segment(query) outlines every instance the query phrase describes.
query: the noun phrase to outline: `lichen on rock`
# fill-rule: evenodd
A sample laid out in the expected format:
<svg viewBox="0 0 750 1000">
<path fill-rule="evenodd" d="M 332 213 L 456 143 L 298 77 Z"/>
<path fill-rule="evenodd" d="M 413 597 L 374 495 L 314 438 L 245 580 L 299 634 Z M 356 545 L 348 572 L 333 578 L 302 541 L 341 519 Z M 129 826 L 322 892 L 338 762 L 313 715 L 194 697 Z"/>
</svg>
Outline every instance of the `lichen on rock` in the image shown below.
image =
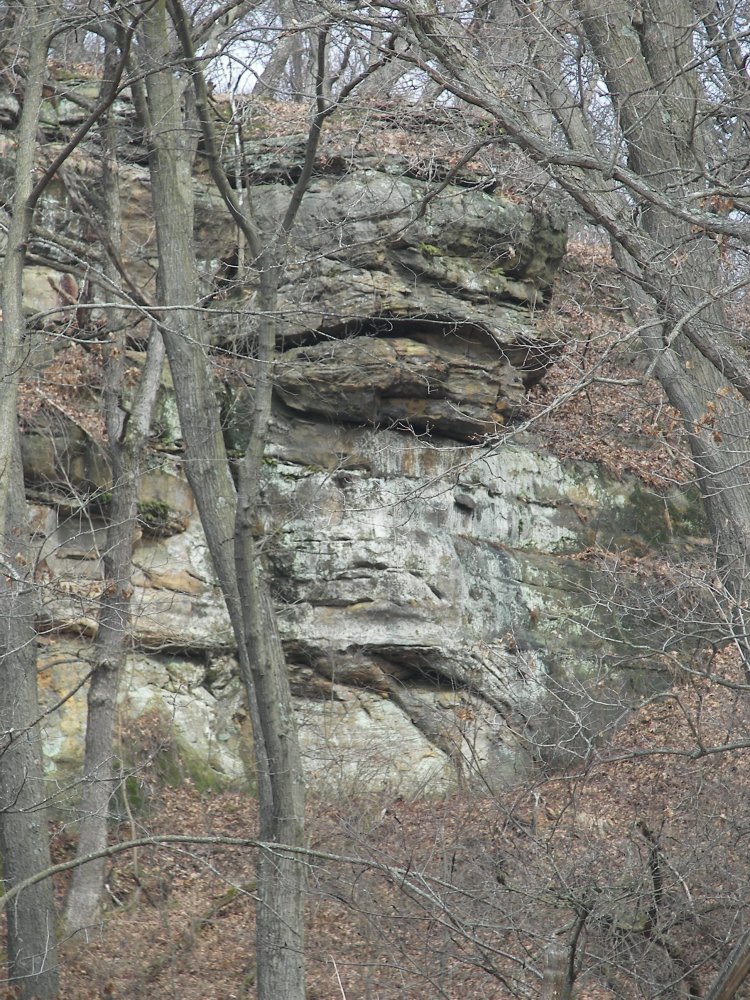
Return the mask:
<svg viewBox="0 0 750 1000">
<path fill-rule="evenodd" d="M 345 173 L 314 178 L 289 238 L 289 264 L 283 269 L 279 289 L 280 354 L 275 376 L 280 398 L 294 409 L 357 424 L 410 427 L 472 441 L 493 432 L 517 412 L 526 388 L 541 377 L 563 347 L 558 338 L 543 333 L 538 320 L 550 295 L 554 273 L 565 249 L 565 226 L 553 212 L 542 212 L 485 187 L 481 176 L 440 185 L 410 176 L 399 157 L 354 157 L 348 161 Z M 288 195 L 288 185 L 268 177 L 264 186 L 250 189 L 261 225 L 271 232 Z M 253 337 L 253 312 L 244 314 L 237 333 L 223 316 L 222 299 L 217 304 L 217 337 L 234 346 Z M 248 301 L 257 289 L 257 274 L 234 268 L 234 285 Z"/>
<path fill-rule="evenodd" d="M 625 539 L 643 500 L 634 481 L 613 482 L 595 466 L 556 460 L 528 435 L 504 442 L 497 433 L 517 416 L 527 388 L 542 377 L 564 345 L 540 323 L 565 246 L 565 227 L 556 212 L 510 196 L 477 172 L 419 174 L 405 157 L 369 153 L 321 157 L 288 243 L 289 257 L 280 277 L 275 399 L 256 523 L 277 608 L 309 773 L 318 783 L 363 783 L 409 791 L 442 790 L 473 775 L 492 788 L 535 765 L 538 748 L 594 732 L 601 722 L 584 692 L 605 677 L 614 701 L 654 682 L 653 671 L 616 671 L 626 626 L 615 627 L 604 599 L 607 574 L 581 556 L 602 540 Z M 170 718 L 183 743 L 218 771 L 237 779 L 243 774 L 248 727 L 232 652 L 231 631 L 181 465 L 181 437 L 170 379 L 160 387 L 159 418 L 142 482 L 134 573 L 133 649 L 123 686 L 123 712 Z M 51 576 L 44 604 L 46 704 L 51 705 L 70 678 L 49 648 L 75 649 L 77 670 L 96 627 L 109 476 L 94 441 L 79 424 L 43 415 L 26 426 L 24 449 L 40 556 Z M 241 456 L 251 427 L 253 346 L 258 275 L 236 252 L 236 231 L 205 178 L 196 176 L 196 230 L 215 362 L 225 366 L 224 414 L 228 452 Z M 266 232 L 274 231 L 298 168 L 298 143 L 259 139 L 249 153 L 255 167 L 246 191 Z M 148 283 L 155 264 L 148 177 L 136 154 L 123 172 L 125 242 L 133 275 Z M 81 695 L 47 718 L 49 749 L 62 772 L 81 751 Z M 58 221 L 74 212 L 60 189 L 40 213 Z M 559 707 L 572 691 L 571 729 L 547 710 L 550 691 Z M 34 288 L 50 289 L 45 274 L 27 286 L 27 312 L 42 315 Z M 85 150 L 70 165 L 85 174 L 95 161 Z M 136 379 L 140 355 L 128 355 Z"/>
</svg>

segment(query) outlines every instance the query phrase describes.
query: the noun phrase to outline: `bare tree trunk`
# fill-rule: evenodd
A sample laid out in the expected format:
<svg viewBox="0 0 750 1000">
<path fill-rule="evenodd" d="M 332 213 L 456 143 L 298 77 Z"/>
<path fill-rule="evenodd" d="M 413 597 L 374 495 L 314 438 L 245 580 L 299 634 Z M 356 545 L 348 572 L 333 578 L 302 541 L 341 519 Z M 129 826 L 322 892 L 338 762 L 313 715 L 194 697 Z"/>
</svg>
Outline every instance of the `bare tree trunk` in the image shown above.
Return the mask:
<svg viewBox="0 0 750 1000">
<path fill-rule="evenodd" d="M 150 171 L 159 260 L 159 301 L 169 308 L 160 321 L 174 381 L 185 446 L 184 467 L 195 494 L 208 544 L 234 625 L 238 621 L 233 539 L 236 492 L 226 455 L 210 364 L 207 358 L 208 340 L 205 325 L 200 322 L 198 282 L 193 237 L 193 176 L 194 138 L 186 126 L 180 108 L 181 97 L 175 78 L 167 67 L 171 51 L 168 41 L 164 0 L 159 0 L 144 19 L 143 36 L 146 63 L 150 146 Z"/>
<path fill-rule="evenodd" d="M 115 779 L 113 739 L 120 676 L 125 659 L 131 620 L 131 578 L 133 544 L 137 515 L 138 483 L 143 445 L 147 436 L 164 360 L 162 336 L 154 330 L 137 396 L 126 426 L 120 406 L 123 366 L 124 334 L 113 338 L 106 364 L 108 384 L 105 391 L 113 484 L 104 568 L 104 579 L 95 649 L 95 665 L 89 687 L 84 767 L 84 777 L 78 850 L 80 856 L 100 851 L 106 846 L 109 809 Z M 106 860 L 99 859 L 74 870 L 66 903 L 65 924 L 69 932 L 84 928 L 96 920 L 100 909 Z"/>
<path fill-rule="evenodd" d="M 246 661 L 251 671 L 247 680 L 256 691 L 261 713 L 262 737 L 270 767 L 271 801 L 261 804 L 261 836 L 264 840 L 294 846 L 304 844 L 304 815 L 305 793 L 302 765 L 285 660 L 268 586 L 265 581 L 253 534 L 268 424 L 271 415 L 273 361 L 276 349 L 276 271 L 271 267 L 261 275 L 264 319 L 260 330 L 255 382 L 253 433 L 240 469 L 235 538 L 238 588 L 245 621 Z M 304 868 L 295 856 L 266 850 L 261 853 L 260 870 L 261 903 L 257 916 L 258 954 L 258 993 L 261 1000 L 280 996 L 305 1000 L 304 950 Z"/>
<path fill-rule="evenodd" d="M 163 340 L 157 330 L 152 334 L 146 363 L 130 415 L 122 410 L 125 340 L 125 314 L 113 307 L 108 312 L 109 336 L 105 361 L 105 412 L 112 477 L 112 488 L 98 628 L 95 644 L 95 664 L 89 686 L 83 786 L 78 849 L 79 856 L 103 850 L 107 842 L 107 825 L 114 778 L 113 739 L 119 681 L 126 654 L 131 615 L 131 569 L 142 449 L 148 433 L 164 360 Z M 106 860 L 100 859 L 75 869 L 66 901 L 64 922 L 68 932 L 78 931 L 95 921 L 100 911 Z M 102 122 L 104 223 L 112 248 L 119 253 L 121 238 L 121 223 L 116 130 L 111 115 Z M 118 60 L 118 49 L 112 41 L 107 45 L 102 92 L 106 91 Z M 117 287 L 119 275 L 111 261 L 103 267 L 112 287 Z"/>
<path fill-rule="evenodd" d="M 747 979 L 750 974 L 750 932 L 746 931 L 741 937 L 727 959 L 716 980 L 706 995 L 705 1000 L 733 1000 L 739 989 Z"/>
<path fill-rule="evenodd" d="M 180 112 L 175 77 L 166 70 L 168 43 L 164 2 L 157 3 L 144 21 L 144 43 L 152 71 L 147 78 L 150 120 L 152 185 L 160 267 L 159 280 L 161 301 L 171 309 L 164 317 L 163 328 L 186 446 L 185 464 L 233 626 L 252 719 L 259 784 L 261 826 L 264 839 L 293 845 L 302 845 L 303 781 L 285 662 L 268 593 L 262 578 L 252 536 L 252 515 L 257 493 L 271 393 L 268 359 L 259 360 L 266 382 L 260 385 L 253 439 L 241 479 L 241 504 L 237 498 L 225 450 L 207 353 L 208 340 L 197 311 L 198 289 L 193 240 L 192 174 L 188 132 Z M 304 1000 L 303 907 L 304 872 L 299 864 L 286 856 L 265 851 L 260 864 L 256 951 L 260 1000 Z M 269 322 L 263 349 L 269 357 L 274 351 L 275 326 Z"/>
<path fill-rule="evenodd" d="M 568 957 L 564 948 L 558 943 L 553 943 L 545 950 L 545 962 L 540 1000 L 571 1000 L 572 989 L 567 972 L 567 965 Z"/>
<path fill-rule="evenodd" d="M 298 57 L 304 46 L 304 37 L 296 24 L 296 11 L 293 3 L 287 1 L 279 4 L 278 17 L 281 23 L 276 40 L 267 63 L 259 74 L 252 92 L 263 96 L 277 97 L 290 61 Z"/>
<path fill-rule="evenodd" d="M 29 63 L 23 111 L 17 132 L 14 199 L 2 276 L 2 343 L 0 361 L 0 543 L 3 549 L 0 570 L 0 851 L 5 881 L 10 887 L 49 866 L 50 860 L 44 796 L 42 752 L 36 682 L 35 592 L 16 412 L 17 385 L 25 360 L 22 282 L 25 247 L 31 224 L 31 198 L 36 135 L 50 26 L 44 4 L 25 4 Z M 45 881 L 22 893 L 8 914 L 8 969 L 10 981 L 19 988 L 21 997 L 47 999 L 57 995 L 55 916 L 51 882 Z"/>
<path fill-rule="evenodd" d="M 42 748 L 36 681 L 36 645 L 35 622 L 37 599 L 31 571 L 27 518 L 19 444 L 14 418 L 13 425 L 4 429 L 10 447 L 4 447 L 3 490 L 7 507 L 2 539 L 2 566 L 0 570 L 0 853 L 4 883 L 10 887 L 51 865 L 43 780 Z M 7 943 L 9 981 L 20 990 L 20 997 L 46 1000 L 57 995 L 58 988 L 54 900 L 49 879 L 25 890 L 8 910 Z"/>
</svg>

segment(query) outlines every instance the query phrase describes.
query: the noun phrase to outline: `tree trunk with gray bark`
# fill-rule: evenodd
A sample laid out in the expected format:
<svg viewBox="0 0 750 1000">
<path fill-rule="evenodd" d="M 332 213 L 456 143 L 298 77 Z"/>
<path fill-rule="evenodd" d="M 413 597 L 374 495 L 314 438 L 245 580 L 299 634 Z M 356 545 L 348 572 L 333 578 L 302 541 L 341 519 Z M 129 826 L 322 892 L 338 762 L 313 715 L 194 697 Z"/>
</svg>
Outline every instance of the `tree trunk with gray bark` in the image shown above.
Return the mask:
<svg viewBox="0 0 750 1000">
<path fill-rule="evenodd" d="M 165 3 L 156 3 L 144 22 L 143 40 L 146 66 L 152 70 L 147 77 L 151 175 L 159 259 L 159 298 L 168 309 L 162 317 L 162 330 L 170 363 L 185 444 L 185 469 L 197 502 L 212 559 L 223 591 L 237 643 L 239 663 L 247 693 L 253 732 L 260 801 L 261 835 L 265 840 L 302 847 L 304 788 L 285 663 L 272 609 L 252 537 L 253 507 L 257 498 L 259 461 L 247 459 L 238 499 L 226 454 L 208 352 L 208 338 L 197 309 L 199 298 L 193 234 L 193 139 L 181 112 L 177 78 L 163 67 L 168 64 L 169 47 Z M 304 871 L 297 861 L 277 852 L 265 851 L 260 861 L 256 945 L 259 1000 L 304 1000 Z M 266 422 L 262 415 L 255 422 L 251 452 L 256 456 L 264 454 Z M 270 401 L 270 384 L 257 397 Z M 269 403 L 262 403 L 262 414 L 266 414 Z"/>
<path fill-rule="evenodd" d="M 126 414 L 122 407 L 126 341 L 126 314 L 114 306 L 107 308 L 108 337 L 106 345 L 104 403 L 112 484 L 105 554 L 103 560 L 103 589 L 99 601 L 98 629 L 94 645 L 94 665 L 88 691 L 83 790 L 80 810 L 78 853 L 80 857 L 106 848 L 111 799 L 120 776 L 114 760 L 114 726 L 120 677 L 127 652 L 131 620 L 131 580 L 133 547 L 137 522 L 138 490 L 142 450 L 148 434 L 164 361 L 163 343 L 159 331 L 153 331 L 145 364 L 130 413 Z M 64 923 L 68 934 L 90 926 L 100 914 L 105 873 L 105 859 L 100 858 L 74 870 L 65 905 Z M 121 218 L 116 125 L 110 114 L 101 122 L 102 158 L 103 221 L 111 247 L 119 254 L 121 241 Z M 114 42 L 108 42 L 105 53 L 105 68 L 100 95 L 104 97 L 112 81 L 120 53 Z M 119 287 L 119 272 L 109 259 L 103 267 L 111 289 Z"/>
<path fill-rule="evenodd" d="M 25 325 L 22 302 L 22 283 L 25 249 L 31 223 L 33 168 L 51 16 L 44 3 L 25 3 L 24 39 L 29 58 L 23 109 L 17 132 L 14 195 L 2 273 L 2 341 L 0 349 L 0 620 L 0 855 L 3 865 L 3 881 L 11 887 L 50 865 L 43 776 L 42 740 L 36 682 L 36 621 L 37 603 L 16 411 L 18 382 L 26 360 Z M 7 935 L 8 978 L 23 999 L 34 997 L 46 1000 L 58 994 L 55 913 L 51 882 L 45 881 L 22 892 L 8 912 Z"/>
</svg>

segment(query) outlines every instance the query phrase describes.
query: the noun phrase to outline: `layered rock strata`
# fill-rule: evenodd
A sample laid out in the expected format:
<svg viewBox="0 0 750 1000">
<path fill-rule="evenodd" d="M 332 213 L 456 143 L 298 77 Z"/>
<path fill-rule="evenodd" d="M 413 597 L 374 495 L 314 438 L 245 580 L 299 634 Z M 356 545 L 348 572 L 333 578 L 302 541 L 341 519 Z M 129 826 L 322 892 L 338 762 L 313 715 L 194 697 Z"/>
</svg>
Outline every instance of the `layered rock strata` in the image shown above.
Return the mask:
<svg viewBox="0 0 750 1000">
<path fill-rule="evenodd" d="M 517 416 L 526 390 L 554 360 L 562 346 L 542 322 L 566 236 L 559 218 L 500 191 L 496 180 L 467 169 L 453 176 L 405 157 L 357 153 L 339 138 L 335 152 L 325 142 L 289 243 L 279 289 L 279 332 L 275 408 L 257 528 L 277 605 L 311 783 L 436 792 L 469 778 L 497 787 L 569 740 L 571 748 L 619 711 L 640 683 L 652 683 L 651 660 L 640 673 L 619 671 L 626 639 L 646 626 L 617 620 L 605 602 L 606 574 L 583 557 L 598 546 L 647 546 L 637 532 L 644 496 L 636 481 L 613 482 L 594 466 L 559 462 L 528 436 L 498 436 Z M 205 775 L 250 780 L 247 719 L 232 651 L 231 633 L 181 466 L 181 434 L 169 377 L 165 372 L 141 494 L 136 540 L 132 650 L 121 693 L 123 733 L 130 718 L 156 713 L 174 730 L 186 756 Z M 86 674 L 95 632 L 110 480 L 104 450 L 95 430 L 96 392 L 28 407 L 22 444 L 44 597 L 40 626 L 40 677 L 48 708 L 68 695 Z M 224 411 L 229 452 L 242 453 L 247 437 L 258 277 L 238 249 L 236 232 L 204 175 L 197 174 L 196 242 L 202 255 L 204 307 L 226 380 Z M 71 271 L 72 286 L 41 255 L 45 228 L 85 241 L 93 232 L 71 196 L 72 178 L 96 177 L 95 149 L 83 149 L 43 204 L 27 274 L 26 303 L 42 368 L 92 348 L 59 346 L 96 337 L 98 289 Z M 274 240 L 295 172 L 296 139 L 256 142 L 245 181 L 266 237 Z M 155 252 L 147 171 L 136 156 L 123 168 L 125 241 L 130 273 L 147 298 L 153 283 Z M 50 771 L 60 779 L 81 760 L 86 691 L 82 688 L 46 721 Z M 88 295 L 85 322 L 55 308 Z M 136 381 L 142 360 L 136 323 L 128 362 Z M 678 495 L 669 508 L 672 528 L 690 513 Z M 62 126 L 63 98 L 47 128 L 52 142 Z"/>
</svg>

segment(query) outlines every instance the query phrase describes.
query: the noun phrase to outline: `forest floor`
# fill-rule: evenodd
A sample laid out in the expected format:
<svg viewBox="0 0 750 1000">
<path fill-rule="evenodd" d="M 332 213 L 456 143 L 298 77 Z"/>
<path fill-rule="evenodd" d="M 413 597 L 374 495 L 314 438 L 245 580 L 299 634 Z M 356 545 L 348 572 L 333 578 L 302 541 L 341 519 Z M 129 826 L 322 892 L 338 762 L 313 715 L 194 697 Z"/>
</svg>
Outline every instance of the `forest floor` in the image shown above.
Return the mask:
<svg viewBox="0 0 750 1000">
<path fill-rule="evenodd" d="M 539 773 L 499 794 L 463 789 L 446 798 L 409 800 L 342 789 L 336 800 L 308 796 L 308 848 L 307 952 L 308 1000 L 426 998 L 503 1000 L 538 996 L 546 941 L 578 939 L 576 1000 L 610 1000 L 687 994 L 666 990 L 660 976 L 665 963 L 682 972 L 685 988 L 702 988 L 736 933 L 733 923 L 748 896 L 747 838 L 750 827 L 750 765 L 747 697 L 731 653 L 725 651 L 700 674 L 682 673 L 673 687 L 634 713 L 612 742 L 563 773 Z M 101 924 L 64 946 L 61 965 L 63 1000 L 146 998 L 150 1000 L 229 1000 L 254 997 L 255 849 L 216 845 L 150 848 L 114 857 L 107 876 L 108 907 Z M 256 800 L 238 791 L 200 792 L 187 780 L 178 787 L 165 786 L 158 776 L 158 746 L 137 777 L 144 799 L 141 812 L 112 835 L 114 840 L 136 835 L 184 834 L 207 837 L 254 837 L 258 829 Z M 62 824 L 54 842 L 56 860 L 70 856 L 73 846 Z M 317 858 L 314 851 L 342 857 L 340 861 Z"/>
</svg>

